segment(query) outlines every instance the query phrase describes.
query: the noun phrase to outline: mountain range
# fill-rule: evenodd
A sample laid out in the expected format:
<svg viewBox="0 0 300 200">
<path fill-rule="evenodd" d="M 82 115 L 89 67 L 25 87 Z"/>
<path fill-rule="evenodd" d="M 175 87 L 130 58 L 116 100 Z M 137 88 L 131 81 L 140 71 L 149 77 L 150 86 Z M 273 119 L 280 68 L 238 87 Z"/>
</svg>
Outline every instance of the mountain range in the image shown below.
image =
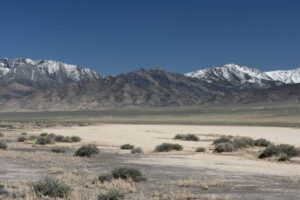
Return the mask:
<svg viewBox="0 0 300 200">
<path fill-rule="evenodd" d="M 300 69 L 282 71 L 262 72 L 256 69 L 249 68 L 232 64 L 228 64 L 218 67 L 204 69 L 184 74 L 168 72 L 159 67 L 151 70 L 142 69 L 127 73 L 114 76 L 102 76 L 97 72 L 90 69 L 55 61 L 45 60 L 34 61 L 34 60 L 21 58 L 11 59 L 0 59 L 0 111 L 49 110 L 67 110 L 90 109 L 112 108 L 119 107 L 149 107 L 172 106 L 217 105 L 225 105 L 259 103 L 281 103 L 283 102 L 300 103 Z"/>
</svg>

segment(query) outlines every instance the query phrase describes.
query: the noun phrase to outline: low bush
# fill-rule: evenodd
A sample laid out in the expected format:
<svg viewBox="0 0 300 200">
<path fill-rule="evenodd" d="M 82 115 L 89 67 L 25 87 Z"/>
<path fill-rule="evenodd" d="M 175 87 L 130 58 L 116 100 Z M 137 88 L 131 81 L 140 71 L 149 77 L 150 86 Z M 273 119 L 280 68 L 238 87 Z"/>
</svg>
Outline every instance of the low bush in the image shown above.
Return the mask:
<svg viewBox="0 0 300 200">
<path fill-rule="evenodd" d="M 183 149 L 182 145 L 177 144 L 163 143 L 163 144 L 156 146 L 155 150 L 153 151 L 158 152 L 167 152 L 175 150 L 178 151 L 184 150 Z"/>
<path fill-rule="evenodd" d="M 72 143 L 73 141 L 70 136 L 67 136 L 63 138 L 62 142 L 65 143 Z"/>
<path fill-rule="evenodd" d="M 131 151 L 132 154 L 140 154 L 145 152 L 141 149 L 143 148 L 137 147 L 135 149 L 134 147 Z"/>
<path fill-rule="evenodd" d="M 107 182 L 111 182 L 113 179 L 113 178 L 112 174 L 108 173 L 106 174 L 100 175 L 98 178 L 101 183 Z"/>
<path fill-rule="evenodd" d="M 48 133 L 41 133 L 40 136 L 43 137 L 44 137 L 48 135 Z"/>
<path fill-rule="evenodd" d="M 207 150 L 203 147 L 198 147 L 197 149 L 196 147 L 196 152 L 205 152 Z"/>
<path fill-rule="evenodd" d="M 199 141 L 199 137 L 193 134 L 185 134 L 187 135 L 181 134 L 177 134 L 179 135 L 176 135 L 174 139 L 182 140 L 189 141 Z"/>
<path fill-rule="evenodd" d="M 65 153 L 66 149 L 65 151 L 65 148 L 54 148 L 50 150 L 54 153 Z"/>
<path fill-rule="evenodd" d="M 129 144 L 125 144 L 119 147 L 122 149 L 129 150 L 130 150 L 134 148 L 134 145 Z"/>
<path fill-rule="evenodd" d="M 89 145 L 85 145 L 81 147 L 75 152 L 74 156 L 85 157 L 90 157 L 94 154 L 98 154 L 100 151 L 96 145 L 92 144 L 87 144 Z"/>
<path fill-rule="evenodd" d="M 36 144 L 43 145 L 50 144 L 54 144 L 55 143 L 53 138 L 52 137 L 44 136 L 40 136 L 36 138 Z"/>
<path fill-rule="evenodd" d="M 255 143 L 255 140 L 249 137 L 236 137 L 238 138 L 234 138 L 232 142 L 232 143 L 236 149 L 246 148 L 251 147 L 253 147 Z"/>
<path fill-rule="evenodd" d="M 231 139 L 234 137 L 230 136 L 223 136 L 213 141 L 213 145 L 219 144 L 220 143 L 231 142 Z"/>
<path fill-rule="evenodd" d="M 82 139 L 78 136 L 72 136 L 71 139 L 73 142 L 80 142 L 81 140 Z"/>
<path fill-rule="evenodd" d="M 4 135 L 1 131 L 0 133 L 0 137 L 4 137 Z"/>
<path fill-rule="evenodd" d="M 20 142 L 24 142 L 28 139 L 24 136 L 21 136 L 17 138 L 17 141 Z"/>
<path fill-rule="evenodd" d="M 56 135 L 54 139 L 56 143 L 57 142 L 63 142 L 64 138 L 64 136 L 60 135 Z"/>
<path fill-rule="evenodd" d="M 232 152 L 236 150 L 236 149 L 232 143 L 228 142 L 223 142 L 225 143 L 219 143 L 215 146 L 214 151 L 215 152 L 219 153 L 224 152 Z"/>
<path fill-rule="evenodd" d="M 120 167 L 122 168 L 117 168 L 111 171 L 111 173 L 115 179 L 121 178 L 122 179 L 127 179 L 131 178 L 133 181 L 137 182 L 142 181 L 146 181 L 146 179 L 143 175 L 139 169 L 132 168 Z"/>
<path fill-rule="evenodd" d="M 25 132 L 24 132 L 20 135 L 25 136 L 28 134 Z"/>
<path fill-rule="evenodd" d="M 46 176 L 36 182 L 33 183 L 33 188 L 35 192 L 38 196 L 44 196 L 65 198 L 69 196 L 72 190 L 73 189 L 62 181 L 56 178 Z"/>
<path fill-rule="evenodd" d="M 7 145 L 6 142 L 2 141 L 0 141 L 0 149 L 7 149 Z"/>
<path fill-rule="evenodd" d="M 271 145 L 265 148 L 265 149 L 259 156 L 259 158 L 265 158 L 275 156 L 279 156 L 280 154 L 284 154 L 289 157 L 295 157 L 300 155 L 300 150 L 291 145 L 286 144 L 282 144 L 280 145 L 276 145 L 278 146 Z"/>
<path fill-rule="evenodd" d="M 28 140 L 33 141 L 34 141 L 37 137 L 33 135 L 29 137 Z"/>
<path fill-rule="evenodd" d="M 279 155 L 278 161 L 282 162 L 286 161 L 290 161 L 290 157 L 285 154 L 284 154 L 280 156 Z"/>
<path fill-rule="evenodd" d="M 112 189 L 107 192 L 102 194 L 101 193 L 98 197 L 98 200 L 120 200 L 124 199 L 125 195 L 121 192 L 115 189 Z"/>
<path fill-rule="evenodd" d="M 255 146 L 266 147 L 270 145 L 271 143 L 271 142 L 265 139 L 261 138 L 256 140 L 255 141 Z"/>
</svg>

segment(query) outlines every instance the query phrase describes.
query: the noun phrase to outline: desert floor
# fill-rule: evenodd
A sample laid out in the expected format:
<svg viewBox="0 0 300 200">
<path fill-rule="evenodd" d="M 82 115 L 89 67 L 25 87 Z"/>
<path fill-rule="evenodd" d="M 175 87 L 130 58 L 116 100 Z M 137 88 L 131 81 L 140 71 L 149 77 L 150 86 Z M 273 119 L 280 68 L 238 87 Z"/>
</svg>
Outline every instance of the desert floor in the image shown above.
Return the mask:
<svg viewBox="0 0 300 200">
<path fill-rule="evenodd" d="M 300 148 L 300 128 L 228 126 L 167 125 L 149 125 L 101 124 L 99 125 L 66 127 L 62 126 L 46 128 L 29 128 L 25 131 L 30 135 L 35 135 L 45 132 L 68 136 L 78 135 L 83 139 L 80 143 L 64 144 L 57 144 L 53 146 L 63 146 L 70 147 L 66 155 L 54 155 L 50 151 L 52 144 L 44 147 L 28 143 L 20 144 L 13 140 L 25 130 L 11 130 L 6 133 L 11 135 L 8 141 L 10 148 L 6 151 L 0 151 L 0 178 L 2 182 L 30 181 L 35 180 L 42 176 L 49 175 L 64 177 L 75 170 L 93 174 L 105 173 L 117 167 L 123 166 L 139 168 L 144 173 L 148 181 L 135 184 L 136 190 L 126 195 L 126 199 L 165 199 L 159 195 L 154 198 L 155 194 L 163 193 L 169 195 L 166 199 L 199 199 L 203 198 L 216 199 L 293 199 L 299 199 L 300 193 L 300 161 L 297 157 L 290 162 L 280 162 L 269 159 L 261 160 L 256 157 L 263 149 L 256 147 L 250 150 L 246 149 L 231 153 L 224 153 L 218 154 L 212 152 L 212 141 L 222 135 L 247 136 L 255 139 L 264 138 L 276 144 L 290 144 Z M 76 148 L 86 143 L 96 143 L 101 150 L 100 154 L 90 158 L 76 158 L 72 156 Z M 182 144 L 185 149 L 181 152 L 153 153 L 155 146 L 165 142 Z M 130 143 L 144 150 L 145 154 L 132 154 L 127 150 L 120 150 L 120 144 Z M 174 140 L 175 134 L 186 134 L 191 133 L 199 136 L 200 142 Z M 203 153 L 195 153 L 196 147 L 205 147 L 207 151 Z M 178 183 L 182 180 L 190 183 L 183 187 Z M 77 195 L 75 199 L 86 199 L 81 195 Z M 189 194 L 197 195 L 188 198 Z M 184 194 L 181 198 L 179 194 Z"/>
</svg>

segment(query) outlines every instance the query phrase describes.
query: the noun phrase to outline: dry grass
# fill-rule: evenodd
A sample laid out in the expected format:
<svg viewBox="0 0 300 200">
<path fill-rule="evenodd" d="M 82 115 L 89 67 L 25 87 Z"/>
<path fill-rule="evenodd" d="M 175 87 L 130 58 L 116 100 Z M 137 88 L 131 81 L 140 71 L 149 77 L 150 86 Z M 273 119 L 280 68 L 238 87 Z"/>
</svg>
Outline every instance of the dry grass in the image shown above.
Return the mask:
<svg viewBox="0 0 300 200">
<path fill-rule="evenodd" d="M 180 179 L 182 180 L 178 180 L 177 185 L 181 187 L 198 187 L 202 189 L 207 190 L 211 188 L 222 187 L 226 186 L 224 185 L 226 184 L 222 181 L 218 179 L 212 181 L 206 182 L 198 182 L 197 180 L 191 179 Z"/>
</svg>

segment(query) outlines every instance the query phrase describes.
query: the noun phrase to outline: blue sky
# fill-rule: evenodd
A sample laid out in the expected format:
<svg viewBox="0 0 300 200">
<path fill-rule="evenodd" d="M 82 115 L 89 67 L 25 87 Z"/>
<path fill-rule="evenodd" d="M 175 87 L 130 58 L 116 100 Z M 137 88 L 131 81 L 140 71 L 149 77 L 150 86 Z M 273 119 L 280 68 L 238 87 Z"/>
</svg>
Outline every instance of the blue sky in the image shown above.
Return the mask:
<svg viewBox="0 0 300 200">
<path fill-rule="evenodd" d="M 28 0 L 24 1 L 16 0 L 2 0 L 0 15 L 0 57 L 6 57 L 10 58 L 21 57 L 36 59 L 47 59 L 56 60 L 91 68 L 105 75 L 117 74 L 143 68 L 153 68 L 157 66 L 161 66 L 168 71 L 181 73 L 228 63 L 234 63 L 251 67 L 256 67 L 264 71 L 300 67 L 300 1 L 282 0 L 187 0 L 110 0 L 102 1 L 84 0 L 80 1 L 72 0 Z"/>
</svg>

